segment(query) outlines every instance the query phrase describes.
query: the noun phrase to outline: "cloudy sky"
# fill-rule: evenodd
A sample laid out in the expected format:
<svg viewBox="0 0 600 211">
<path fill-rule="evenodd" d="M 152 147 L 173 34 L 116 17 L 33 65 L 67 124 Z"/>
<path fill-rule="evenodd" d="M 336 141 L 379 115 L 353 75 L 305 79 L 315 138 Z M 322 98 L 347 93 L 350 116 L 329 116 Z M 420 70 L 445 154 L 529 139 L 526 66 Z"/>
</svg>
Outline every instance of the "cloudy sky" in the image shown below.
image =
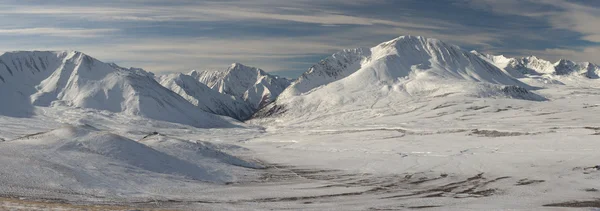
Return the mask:
<svg viewBox="0 0 600 211">
<path fill-rule="evenodd" d="M 141 67 L 154 73 L 186 72 L 192 69 L 224 69 L 233 62 L 238 62 L 287 76 L 297 76 L 323 58 L 341 49 L 360 47 L 369 47 L 402 35 L 418 35 L 437 38 L 460 46 L 469 50 L 512 56 L 536 55 L 553 61 L 562 58 L 600 63 L 600 1 L 580 0 L 386 0 L 132 0 L 125 1 L 111 0 L 0 0 L 0 51 L 29 50 L 79 50 L 106 62 L 115 62 L 123 66 Z"/>
</svg>

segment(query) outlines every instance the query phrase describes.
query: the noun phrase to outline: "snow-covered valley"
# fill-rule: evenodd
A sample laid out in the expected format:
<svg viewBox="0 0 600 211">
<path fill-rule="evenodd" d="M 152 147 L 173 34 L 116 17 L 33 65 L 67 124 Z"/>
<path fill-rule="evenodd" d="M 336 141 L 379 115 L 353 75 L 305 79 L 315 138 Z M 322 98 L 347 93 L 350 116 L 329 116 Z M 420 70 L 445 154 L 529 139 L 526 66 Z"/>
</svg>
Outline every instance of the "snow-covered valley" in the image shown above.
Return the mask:
<svg viewBox="0 0 600 211">
<path fill-rule="evenodd" d="M 571 65 L 572 71 L 565 71 L 566 61 L 554 63 L 537 61 L 538 67 L 517 59 L 513 60 L 467 51 L 435 39 L 406 36 L 366 49 L 345 50 L 317 64 L 283 91 L 288 82 L 267 76 L 263 71 L 235 64 L 223 73 L 192 72 L 186 75 L 154 76 L 144 71 L 103 64 L 78 53 L 46 54 L 13 58 L 10 63 L 6 54 L 0 58 L 6 70 L 0 64 L 0 97 L 5 100 L 0 107 L 0 195 L 11 200 L 0 199 L 0 206 L 23 206 L 28 202 L 59 203 L 50 206 L 72 209 L 102 205 L 109 209 L 252 210 L 276 209 L 327 210 L 394 210 L 417 209 L 440 210 L 526 210 L 580 208 L 586 210 L 600 207 L 600 152 L 600 115 L 600 82 L 594 76 L 600 69 L 592 64 Z M 260 105 L 264 106 L 249 120 L 243 123 L 234 119 L 243 119 Z M 239 82 L 243 74 L 234 72 L 244 70 L 252 82 Z M 54 57 L 61 61 L 54 63 L 44 59 Z"/>
</svg>

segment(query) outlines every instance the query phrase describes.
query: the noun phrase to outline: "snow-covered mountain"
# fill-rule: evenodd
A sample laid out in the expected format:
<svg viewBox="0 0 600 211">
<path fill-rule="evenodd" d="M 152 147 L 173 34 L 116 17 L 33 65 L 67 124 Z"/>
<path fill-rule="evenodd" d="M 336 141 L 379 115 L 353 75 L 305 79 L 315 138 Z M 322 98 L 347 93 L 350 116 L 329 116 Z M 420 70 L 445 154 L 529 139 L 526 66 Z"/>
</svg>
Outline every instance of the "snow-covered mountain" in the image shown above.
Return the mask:
<svg viewBox="0 0 600 211">
<path fill-rule="evenodd" d="M 244 120 L 251 116 L 254 112 L 254 109 L 247 103 L 230 95 L 224 94 L 210 88 L 191 76 L 180 73 L 173 74 L 165 75 L 156 78 L 160 84 L 180 95 L 191 103 L 204 111 L 216 114 L 232 117 L 240 120 Z"/>
<path fill-rule="evenodd" d="M 249 104 L 254 109 L 258 109 L 271 102 L 290 84 L 290 80 L 277 76 L 271 75 L 260 69 L 243 65 L 238 63 L 234 63 L 226 71 L 193 71 L 188 74 L 197 80 L 205 84 L 209 87 L 221 93 L 231 95 L 243 100 Z"/>
<path fill-rule="evenodd" d="M 600 66 L 587 62 L 578 63 L 570 60 L 562 59 L 554 63 L 546 60 L 531 56 L 520 58 L 508 58 L 501 55 L 498 56 L 486 54 L 482 54 L 474 51 L 473 53 L 489 61 L 505 71 L 514 77 L 521 78 L 527 75 L 547 75 L 570 76 L 583 76 L 591 79 L 595 79 L 599 78 L 600 70 Z"/>
<path fill-rule="evenodd" d="M 32 116 L 34 106 L 65 106 L 85 108 L 118 112 L 130 115 L 136 115 L 159 120 L 186 124 L 198 127 L 224 127 L 231 126 L 234 120 L 202 111 L 177 94 L 167 89 L 154 80 L 153 74 L 140 69 L 133 68 L 127 69 L 111 64 L 104 63 L 80 52 L 72 51 L 62 51 L 58 52 L 9 52 L 0 56 L 0 99 L 4 100 L 0 107 L 0 114 L 12 116 Z"/>
<path fill-rule="evenodd" d="M 370 49 L 362 49 L 345 50 L 323 60 L 312 67 L 286 89 L 275 102 L 269 105 L 256 114 L 255 117 L 268 116 L 278 113 L 290 116 L 319 115 L 324 117 L 325 113 L 371 109 L 379 107 L 399 106 L 408 99 L 413 99 L 462 95 L 473 97 L 489 97 L 514 98 L 530 100 L 544 100 L 544 98 L 529 91 L 532 87 L 512 77 L 499 68 L 478 56 L 459 47 L 434 39 L 415 36 L 403 36 L 396 39 L 382 43 Z"/>
</svg>

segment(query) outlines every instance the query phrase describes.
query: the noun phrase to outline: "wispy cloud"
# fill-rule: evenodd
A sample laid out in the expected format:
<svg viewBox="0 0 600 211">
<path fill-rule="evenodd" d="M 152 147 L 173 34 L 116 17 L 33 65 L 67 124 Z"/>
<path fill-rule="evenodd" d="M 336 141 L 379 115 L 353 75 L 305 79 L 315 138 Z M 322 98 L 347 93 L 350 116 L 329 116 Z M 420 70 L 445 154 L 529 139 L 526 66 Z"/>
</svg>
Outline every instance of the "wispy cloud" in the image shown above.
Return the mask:
<svg viewBox="0 0 600 211">
<path fill-rule="evenodd" d="M 502 14 L 532 18 L 547 22 L 553 29 L 562 30 L 579 34 L 578 37 L 561 38 L 564 39 L 569 39 L 576 43 L 585 43 L 576 45 L 563 45 L 559 47 L 551 46 L 541 50 L 521 49 L 512 49 L 511 51 L 521 55 L 528 54 L 534 54 L 552 60 L 556 60 L 564 58 L 569 58 L 581 61 L 588 61 L 600 63 L 600 8 L 583 4 L 586 2 L 577 2 L 565 0 L 505 0 L 501 1 L 487 0 L 466 0 L 465 2 L 475 8 L 490 11 L 498 14 Z M 559 40 L 554 40 L 547 34 L 540 34 L 538 39 L 545 39 L 551 41 L 561 41 Z"/>
<path fill-rule="evenodd" d="M 343 14 L 339 11 L 335 11 L 310 7 L 309 5 L 304 5 L 304 9 L 285 7 L 258 7 L 255 5 L 244 7 L 229 4 L 213 4 L 202 4 L 191 6 L 183 6 L 174 4 L 170 6 L 147 6 L 139 5 L 130 8 L 121 6 L 117 7 L 98 7 L 64 6 L 66 5 L 55 6 L 47 5 L 42 7 L 27 5 L 19 5 L 5 6 L 0 13 L 1 14 L 47 15 L 45 16 L 80 18 L 102 21 L 147 21 L 151 22 L 178 21 L 244 21 L 253 20 L 258 21 L 262 20 L 285 21 L 314 24 L 331 25 L 385 25 L 399 27 L 410 27 L 434 29 L 439 29 L 439 27 L 433 25 L 410 22 L 401 22 L 390 20 L 365 17 L 358 15 L 353 15 Z"/>
<path fill-rule="evenodd" d="M 551 21 L 554 27 L 579 32 L 584 35 L 584 39 L 589 41 L 594 42 L 600 43 L 600 8 L 592 7 L 587 6 L 562 0 L 553 0 L 548 3 L 552 3 L 564 9 L 564 12 L 556 14 L 550 15 Z"/>
<path fill-rule="evenodd" d="M 554 28 L 569 30 L 581 33 L 584 39 L 593 42 L 600 42 L 600 8 L 585 5 L 566 0 L 505 0 L 501 1 L 487 0 L 467 0 L 471 5 L 481 9 L 485 9 L 497 13 L 531 17 L 547 20 L 551 23 Z"/>
<path fill-rule="evenodd" d="M 67 37 L 78 37 L 82 38 L 89 37 L 95 37 L 118 31 L 118 29 L 95 29 L 73 28 L 19 28 L 15 29 L 0 29 L 0 35 L 40 35 L 44 36 Z"/>
</svg>

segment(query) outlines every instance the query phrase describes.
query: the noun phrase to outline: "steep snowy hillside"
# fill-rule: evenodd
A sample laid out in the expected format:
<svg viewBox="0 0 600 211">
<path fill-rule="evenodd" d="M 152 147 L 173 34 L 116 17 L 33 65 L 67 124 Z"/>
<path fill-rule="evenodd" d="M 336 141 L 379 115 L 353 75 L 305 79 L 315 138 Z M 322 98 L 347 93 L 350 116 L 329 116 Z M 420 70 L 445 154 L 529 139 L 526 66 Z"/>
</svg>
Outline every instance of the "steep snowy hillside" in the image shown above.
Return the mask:
<svg viewBox="0 0 600 211">
<path fill-rule="evenodd" d="M 225 94 L 231 95 L 243 100 L 250 104 L 253 109 L 258 109 L 271 102 L 290 84 L 290 80 L 280 77 L 271 75 L 258 68 L 250 67 L 238 63 L 234 63 L 225 71 L 193 71 L 188 74 L 213 89 Z"/>
<path fill-rule="evenodd" d="M 438 40 L 412 36 L 404 36 L 381 44 L 370 49 L 345 50 L 326 59 L 311 68 L 285 90 L 274 103 L 261 110 L 256 116 L 269 116 L 275 113 L 285 113 L 289 116 L 325 115 L 325 113 L 371 109 L 380 107 L 401 106 L 408 100 L 430 97 L 441 97 L 462 95 L 473 97 L 489 97 L 514 98 L 532 100 L 543 100 L 545 99 L 529 91 L 532 87 L 506 74 L 500 69 L 474 54 Z"/>
<path fill-rule="evenodd" d="M 16 52 L 6 53 L 0 56 L 0 98 L 8 102 L 0 107 L 0 114 L 12 116 L 29 116 L 33 114 L 33 106 L 66 106 L 120 112 L 130 115 L 137 115 L 154 119 L 192 125 L 198 127 L 223 127 L 232 126 L 233 120 L 201 111 L 177 94 L 165 88 L 155 81 L 153 74 L 135 68 L 127 69 L 111 64 L 104 63 L 80 52 L 70 51 L 72 52 Z"/>
<path fill-rule="evenodd" d="M 204 111 L 216 114 L 232 117 L 239 120 L 244 120 L 251 116 L 254 112 L 253 108 L 247 103 L 232 96 L 220 93 L 217 91 L 210 88 L 191 76 L 178 73 L 165 75 L 156 78 L 160 84 L 178 94 L 187 100 L 191 103 Z"/>
<path fill-rule="evenodd" d="M 588 62 L 578 63 L 570 60 L 562 59 L 554 63 L 532 56 L 520 58 L 507 58 L 501 55 L 497 56 L 479 53 L 474 51 L 473 53 L 503 69 L 508 73 L 514 77 L 523 78 L 523 77 L 545 75 L 568 76 L 583 76 L 591 79 L 595 79 L 599 78 L 600 70 L 600 66 Z"/>
</svg>

